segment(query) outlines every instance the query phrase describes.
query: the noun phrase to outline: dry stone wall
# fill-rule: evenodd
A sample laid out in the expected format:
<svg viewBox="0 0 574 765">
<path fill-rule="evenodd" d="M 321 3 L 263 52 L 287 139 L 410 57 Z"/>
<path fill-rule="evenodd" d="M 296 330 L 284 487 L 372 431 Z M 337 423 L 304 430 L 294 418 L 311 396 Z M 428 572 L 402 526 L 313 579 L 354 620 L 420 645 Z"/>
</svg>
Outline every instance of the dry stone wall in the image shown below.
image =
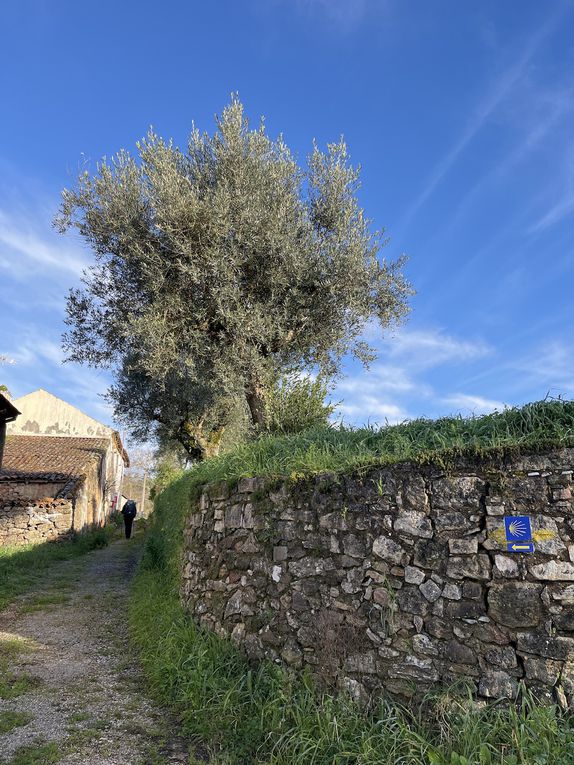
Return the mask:
<svg viewBox="0 0 574 765">
<path fill-rule="evenodd" d="M 49 541 L 61 537 L 71 531 L 73 515 L 72 501 L 68 499 L 55 499 L 51 498 L 35 500 L 24 499 L 7 501 L 0 498 L 0 546 L 7 545 L 16 545 Z"/>
<path fill-rule="evenodd" d="M 323 682 L 345 689 L 362 702 L 383 689 L 401 697 L 417 697 L 438 683 L 469 682 L 480 698 L 514 698 L 522 682 L 542 699 L 574 707 L 574 449 L 491 461 L 461 463 L 447 471 L 436 466 L 399 465 L 342 477 L 327 475 L 272 486 L 257 478 L 245 478 L 229 489 L 225 483 L 207 486 L 190 514 L 185 533 L 182 598 L 196 620 L 241 645 L 252 659 L 268 658 L 298 669 L 308 666 Z M 502 520 L 509 515 L 529 515 L 536 544 L 534 554 L 507 553 Z"/>
</svg>

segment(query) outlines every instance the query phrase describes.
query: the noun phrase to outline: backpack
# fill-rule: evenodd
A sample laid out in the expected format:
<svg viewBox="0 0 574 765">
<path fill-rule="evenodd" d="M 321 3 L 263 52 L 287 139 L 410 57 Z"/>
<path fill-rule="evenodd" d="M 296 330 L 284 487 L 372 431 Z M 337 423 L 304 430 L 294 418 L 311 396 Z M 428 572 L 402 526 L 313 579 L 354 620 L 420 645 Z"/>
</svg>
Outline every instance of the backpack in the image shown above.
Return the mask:
<svg viewBox="0 0 574 765">
<path fill-rule="evenodd" d="M 137 512 L 136 503 L 132 500 L 128 500 L 124 505 L 122 510 L 122 514 L 127 517 L 135 517 Z"/>
</svg>

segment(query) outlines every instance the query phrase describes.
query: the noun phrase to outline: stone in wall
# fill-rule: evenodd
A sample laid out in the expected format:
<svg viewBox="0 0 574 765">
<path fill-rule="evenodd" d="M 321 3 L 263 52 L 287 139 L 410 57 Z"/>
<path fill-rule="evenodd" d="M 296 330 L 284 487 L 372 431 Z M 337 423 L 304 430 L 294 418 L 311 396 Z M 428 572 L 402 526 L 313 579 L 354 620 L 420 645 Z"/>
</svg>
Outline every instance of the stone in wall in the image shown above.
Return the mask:
<svg viewBox="0 0 574 765">
<path fill-rule="evenodd" d="M 71 530 L 73 514 L 72 501 L 67 499 L 59 499 L 47 498 L 33 501 L 24 499 L 19 501 L 13 500 L 8 504 L 0 501 L 0 546 L 15 545 L 50 541 L 63 536 Z"/>
<path fill-rule="evenodd" d="M 261 479 L 242 479 L 234 489 L 222 484 L 206 487 L 187 523 L 181 597 L 196 619 L 220 634 L 228 635 L 255 660 L 266 658 L 297 670 L 307 667 L 329 686 L 343 688 L 360 701 L 383 690 L 404 698 L 417 697 L 435 684 L 465 679 L 483 699 L 514 698 L 522 681 L 542 698 L 552 694 L 560 703 L 574 706 L 574 450 L 560 450 L 546 454 L 517 457 L 513 463 L 462 463 L 448 475 L 434 466 L 374 468 L 361 475 L 324 475 L 267 487 Z M 507 554 L 501 535 L 504 514 L 528 514 L 539 537 L 534 555 Z"/>
</svg>

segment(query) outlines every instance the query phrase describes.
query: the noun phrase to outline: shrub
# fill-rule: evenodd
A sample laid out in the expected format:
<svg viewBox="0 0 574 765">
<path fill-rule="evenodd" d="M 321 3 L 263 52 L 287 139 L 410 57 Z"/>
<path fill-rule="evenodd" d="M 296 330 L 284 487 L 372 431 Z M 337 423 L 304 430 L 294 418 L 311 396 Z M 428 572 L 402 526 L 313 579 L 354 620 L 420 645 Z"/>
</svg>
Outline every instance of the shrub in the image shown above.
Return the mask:
<svg viewBox="0 0 574 765">
<path fill-rule="evenodd" d="M 329 420 L 336 407 L 325 401 L 329 391 L 328 384 L 319 378 L 287 376 L 277 381 L 268 398 L 268 431 L 273 434 L 293 434 L 302 432 L 309 429 L 324 428 L 329 427 Z"/>
</svg>

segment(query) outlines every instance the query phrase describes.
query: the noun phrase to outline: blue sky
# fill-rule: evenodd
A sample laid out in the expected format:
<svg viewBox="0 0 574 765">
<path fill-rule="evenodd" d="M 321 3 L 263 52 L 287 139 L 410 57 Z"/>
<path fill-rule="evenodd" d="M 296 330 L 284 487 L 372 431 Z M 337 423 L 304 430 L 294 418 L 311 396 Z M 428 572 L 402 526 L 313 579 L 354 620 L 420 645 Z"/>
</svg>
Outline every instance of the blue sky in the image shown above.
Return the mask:
<svg viewBox="0 0 574 765">
<path fill-rule="evenodd" d="M 555 395 L 574 398 L 572 295 L 574 276 L 574 2 L 433 0 L 310 0 L 112 1 L 20 0 L 0 8 L 0 351 L 16 362 L 1 368 L 0 375 L 16 396 L 42 386 L 107 422 L 111 412 L 99 396 L 108 385 L 105 373 L 63 364 L 60 346 L 66 291 L 76 283 L 90 256 L 76 236 L 59 237 L 50 226 L 63 187 L 72 185 L 79 170 L 134 144 L 149 127 L 183 145 L 193 121 L 208 132 L 232 91 L 238 91 L 254 123 L 264 113 L 270 134 L 281 132 L 302 161 L 316 138 L 320 145 L 345 135 L 354 162 L 363 166 L 361 200 L 368 215 L 389 234 L 388 258 L 408 253 L 407 273 L 417 291 L 406 326 L 382 339 L 373 328 L 366 329 L 380 356 L 368 373 L 349 361 L 334 394 L 347 421 L 359 423 L 485 411 Z"/>
</svg>

